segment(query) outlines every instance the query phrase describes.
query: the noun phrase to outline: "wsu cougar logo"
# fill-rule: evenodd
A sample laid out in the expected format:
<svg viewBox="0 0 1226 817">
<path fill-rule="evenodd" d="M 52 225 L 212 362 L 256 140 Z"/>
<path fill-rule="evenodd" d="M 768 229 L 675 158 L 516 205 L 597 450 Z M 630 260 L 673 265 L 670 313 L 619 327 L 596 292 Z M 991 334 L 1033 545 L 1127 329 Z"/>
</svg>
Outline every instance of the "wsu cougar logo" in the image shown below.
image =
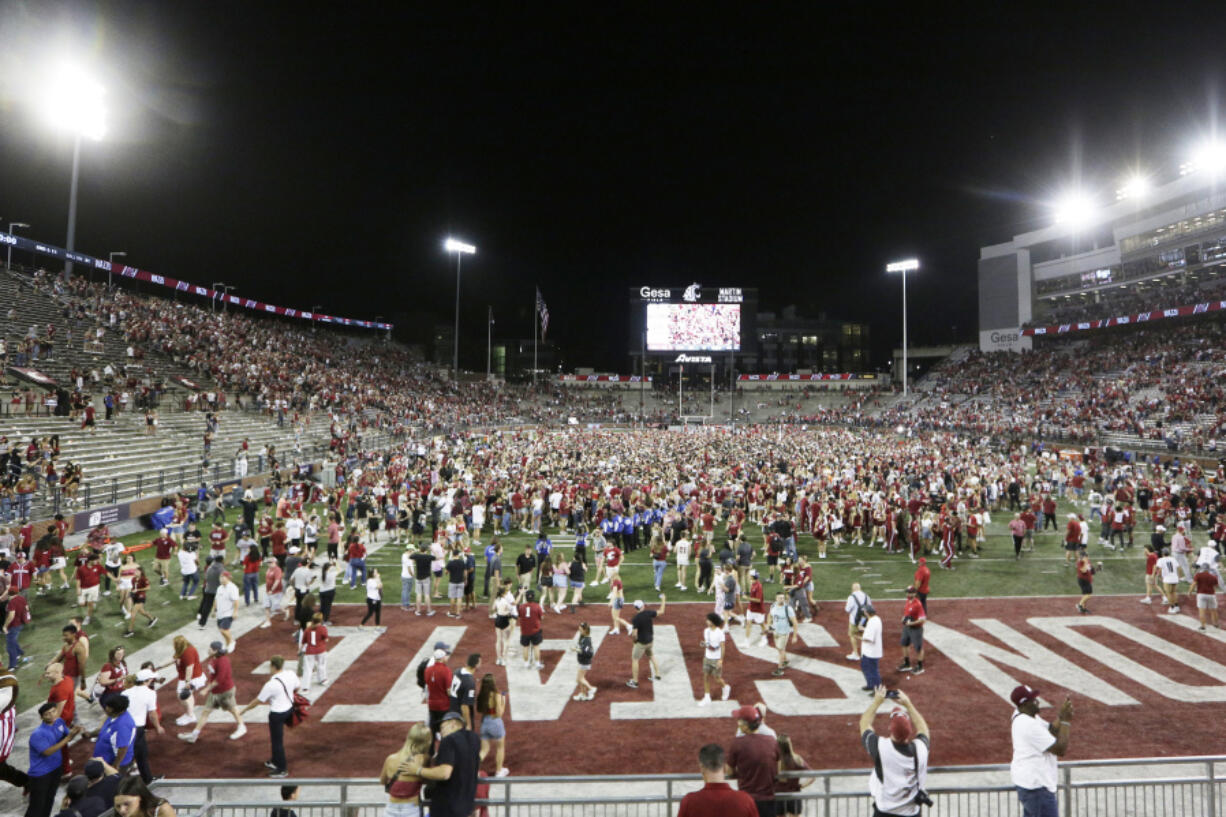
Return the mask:
<svg viewBox="0 0 1226 817">
<path fill-rule="evenodd" d="M 683 292 L 682 299 L 687 302 L 697 302 L 701 296 L 701 285 L 696 282 L 688 286 Z"/>
</svg>

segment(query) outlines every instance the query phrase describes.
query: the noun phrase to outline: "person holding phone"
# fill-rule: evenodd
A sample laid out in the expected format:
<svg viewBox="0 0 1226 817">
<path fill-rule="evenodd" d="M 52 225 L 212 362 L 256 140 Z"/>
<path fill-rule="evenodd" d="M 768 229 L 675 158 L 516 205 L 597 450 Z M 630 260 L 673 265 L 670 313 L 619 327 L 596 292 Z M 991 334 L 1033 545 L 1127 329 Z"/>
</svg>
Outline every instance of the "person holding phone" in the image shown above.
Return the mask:
<svg viewBox="0 0 1226 817">
<path fill-rule="evenodd" d="M 1011 700 L 1017 709 L 1012 718 L 1011 728 L 1013 752 L 1010 769 L 1012 781 L 1017 790 L 1024 817 L 1058 817 L 1057 784 L 1057 759 L 1065 755 L 1069 746 L 1073 704 L 1067 696 L 1059 710 L 1057 720 L 1049 724 L 1039 717 L 1039 691 L 1026 685 L 1019 685 L 1011 692 Z"/>
</svg>

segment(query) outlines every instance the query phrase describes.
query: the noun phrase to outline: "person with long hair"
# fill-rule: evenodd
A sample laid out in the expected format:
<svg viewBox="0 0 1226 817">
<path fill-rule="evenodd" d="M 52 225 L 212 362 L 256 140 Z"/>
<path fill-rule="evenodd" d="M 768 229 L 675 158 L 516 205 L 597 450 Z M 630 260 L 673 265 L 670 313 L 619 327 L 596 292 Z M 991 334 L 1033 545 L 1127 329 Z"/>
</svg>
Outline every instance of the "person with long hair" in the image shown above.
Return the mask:
<svg viewBox="0 0 1226 817">
<path fill-rule="evenodd" d="M 554 557 L 551 582 L 553 595 L 555 599 L 552 609 L 557 613 L 563 612 L 566 608 L 565 599 L 569 581 L 569 563 L 559 551 Z M 546 604 L 551 590 L 546 586 Z"/>
<path fill-rule="evenodd" d="M 376 626 L 380 626 L 381 620 L 382 591 L 383 587 L 381 578 L 377 568 L 371 568 L 370 573 L 366 581 L 366 599 L 367 611 L 360 624 L 362 626 L 366 626 L 367 621 L 374 616 Z"/>
<path fill-rule="evenodd" d="M 176 817 L 176 813 L 170 802 L 154 795 L 140 777 L 127 776 L 120 778 L 113 801 L 113 808 L 117 817 Z"/>
<path fill-rule="evenodd" d="M 135 619 L 138 614 L 144 617 L 148 622 L 147 626 L 151 628 L 157 624 L 158 618 L 150 614 L 145 608 L 148 593 L 151 583 L 145 572 L 144 567 L 138 564 L 132 588 L 127 600 L 128 604 L 126 618 L 127 627 L 123 637 L 130 637 L 134 635 L 134 627 Z"/>
<path fill-rule="evenodd" d="M 615 576 L 612 581 L 608 596 L 611 616 L 612 628 L 610 635 L 617 635 L 623 627 L 628 634 L 631 629 L 630 623 L 621 618 L 620 613 L 625 603 L 623 584 L 619 578 Z"/>
<path fill-rule="evenodd" d="M 319 602 L 319 611 L 323 616 L 325 624 L 331 625 L 330 615 L 336 592 L 336 568 L 335 561 L 330 558 L 322 562 L 320 577 Z"/>
<path fill-rule="evenodd" d="M 594 652 L 592 642 L 590 627 L 587 622 L 581 622 L 579 628 L 574 637 L 574 644 L 570 647 L 577 655 L 578 667 L 576 679 L 577 691 L 571 700 L 580 701 L 592 700 L 596 693 L 596 687 L 586 680 L 586 676 L 591 667 Z"/>
<path fill-rule="evenodd" d="M 379 779 L 388 794 L 388 801 L 383 817 L 419 817 L 422 813 L 420 803 L 421 777 L 407 773 L 403 769 L 410 761 L 424 764 L 429 757 L 433 736 L 428 725 L 424 723 L 416 723 L 411 726 L 401 749 L 385 758 Z"/>
<path fill-rule="evenodd" d="M 790 735 L 778 734 L 777 739 L 779 751 L 778 772 L 788 772 L 806 770 L 810 768 L 802 756 L 795 753 Z M 775 793 L 796 793 L 812 784 L 816 778 L 811 776 L 804 778 L 778 778 L 775 787 Z M 781 815 L 803 814 L 803 801 L 790 799 L 777 800 L 777 813 Z"/>
<path fill-rule="evenodd" d="M 124 681 L 129 674 L 125 660 L 126 650 L 122 645 L 117 645 L 108 652 L 108 661 L 103 665 L 96 678 L 94 687 L 91 691 L 92 695 L 99 699 L 111 694 L 121 694 L 125 687 Z"/>
<path fill-rule="evenodd" d="M 491 605 L 496 633 L 496 665 L 505 666 L 507 658 L 513 648 L 512 635 L 512 628 L 517 615 L 517 608 L 512 579 L 503 579 L 499 593 Z"/>
<path fill-rule="evenodd" d="M 129 553 L 123 557 L 123 561 L 118 570 L 118 577 L 117 588 L 119 592 L 119 602 L 122 610 L 130 611 L 129 598 L 134 585 L 134 581 L 139 569 L 135 554 Z"/>
<path fill-rule="evenodd" d="M 481 741 L 480 755 L 483 760 L 493 747 L 495 755 L 496 777 L 503 777 L 509 775 L 509 770 L 504 766 L 506 729 L 503 719 L 506 707 L 506 694 L 498 690 L 495 677 L 492 673 L 486 673 L 482 678 L 476 700 L 476 707 L 482 718 L 479 730 Z"/>
</svg>

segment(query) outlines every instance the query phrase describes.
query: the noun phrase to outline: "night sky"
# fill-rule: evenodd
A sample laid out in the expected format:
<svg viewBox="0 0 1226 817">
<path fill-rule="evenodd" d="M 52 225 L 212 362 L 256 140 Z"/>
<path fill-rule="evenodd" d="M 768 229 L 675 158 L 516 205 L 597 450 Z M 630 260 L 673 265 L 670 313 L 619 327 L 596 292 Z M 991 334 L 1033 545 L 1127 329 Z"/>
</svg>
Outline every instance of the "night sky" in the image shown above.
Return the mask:
<svg viewBox="0 0 1226 817">
<path fill-rule="evenodd" d="M 110 134 L 84 148 L 76 246 L 96 256 L 123 249 L 134 266 L 200 283 L 227 281 L 248 297 L 355 317 L 392 319 L 407 341 L 452 318 L 455 262 L 441 251 L 450 232 L 479 246 L 463 273 L 462 362 L 484 363 L 485 305 L 493 305 L 498 336 L 530 337 L 534 284 L 542 288 L 567 365 L 626 372 L 627 285 L 758 286 L 762 310 L 793 303 L 804 313 L 870 322 L 878 366 L 900 338 L 900 282 L 882 270 L 895 257 L 918 255 L 925 267 L 909 281 L 912 344 L 975 337 L 977 248 L 1049 223 L 1048 201 L 1077 182 L 1107 202 L 1130 167 L 1169 178 L 1195 142 L 1212 132 L 1222 91 L 1220 5 L 1109 7 L 1041 13 L 1028 4 L 984 4 L 935 15 L 932 4 L 571 4 L 210 3 L 68 4 L 4 1 L 0 10 L 0 217 L 32 223 L 31 238 L 64 244 L 72 141 L 44 125 L 33 103 L 40 76 L 64 54 L 94 67 L 108 91 Z"/>
</svg>

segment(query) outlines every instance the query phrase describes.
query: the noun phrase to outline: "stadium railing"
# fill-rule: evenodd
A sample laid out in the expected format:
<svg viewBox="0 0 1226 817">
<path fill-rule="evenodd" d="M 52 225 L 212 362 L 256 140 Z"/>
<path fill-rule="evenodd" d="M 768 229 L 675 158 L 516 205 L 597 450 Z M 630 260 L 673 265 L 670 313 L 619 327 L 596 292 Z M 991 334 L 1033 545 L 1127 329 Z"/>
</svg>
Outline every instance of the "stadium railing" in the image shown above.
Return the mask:
<svg viewBox="0 0 1226 817">
<path fill-rule="evenodd" d="M 1226 756 L 1197 756 L 1061 762 L 1058 796 L 1063 817 L 1226 817 Z M 699 774 L 659 774 L 491 778 L 487 806 L 490 817 L 673 817 L 684 794 L 702 786 Z M 375 779 L 286 778 L 282 779 L 213 779 L 158 781 L 154 791 L 172 802 L 181 817 L 262 817 L 279 804 L 293 809 L 299 817 L 381 817 L 387 801 Z M 935 802 L 935 813 L 945 817 L 994 817 L 1018 813 L 1019 807 L 1007 764 L 930 768 L 927 790 Z M 813 781 L 798 794 L 779 797 L 801 802 L 803 814 L 825 817 L 859 817 L 872 808 L 867 799 L 867 769 L 805 771 L 785 774 Z M 300 786 L 299 800 L 281 804 L 278 787 L 288 784 Z"/>
</svg>

